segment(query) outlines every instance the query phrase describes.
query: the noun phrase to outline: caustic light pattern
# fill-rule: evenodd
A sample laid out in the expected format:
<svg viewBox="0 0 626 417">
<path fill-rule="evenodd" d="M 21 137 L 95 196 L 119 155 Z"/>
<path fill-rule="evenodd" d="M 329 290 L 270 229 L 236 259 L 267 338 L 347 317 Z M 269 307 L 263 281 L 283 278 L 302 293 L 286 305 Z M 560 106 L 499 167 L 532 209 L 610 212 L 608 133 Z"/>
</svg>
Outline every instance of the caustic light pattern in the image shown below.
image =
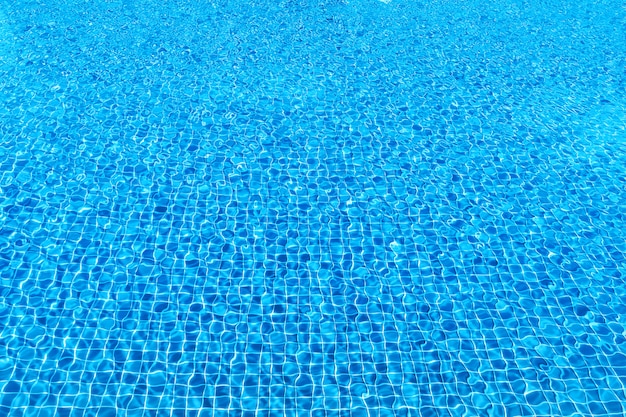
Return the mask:
<svg viewBox="0 0 626 417">
<path fill-rule="evenodd" d="M 626 189 L 626 10 L 614 1 L 503 1 L 313 0 L 153 1 L 0 0 L 0 416 L 86 416 L 623 416 L 626 411 Z"/>
</svg>

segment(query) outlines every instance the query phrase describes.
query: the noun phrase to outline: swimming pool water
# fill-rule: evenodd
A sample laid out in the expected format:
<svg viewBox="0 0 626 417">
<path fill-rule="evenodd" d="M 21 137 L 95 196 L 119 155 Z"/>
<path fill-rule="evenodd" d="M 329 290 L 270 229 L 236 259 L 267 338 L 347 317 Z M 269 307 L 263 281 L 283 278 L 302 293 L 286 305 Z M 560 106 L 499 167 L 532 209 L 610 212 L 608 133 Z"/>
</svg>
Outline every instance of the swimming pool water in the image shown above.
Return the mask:
<svg viewBox="0 0 626 417">
<path fill-rule="evenodd" d="M 619 0 L 579 1 L 236 0 L 192 1 L 0 0 L 0 416 L 623 416 L 626 412 L 626 10 Z"/>
</svg>

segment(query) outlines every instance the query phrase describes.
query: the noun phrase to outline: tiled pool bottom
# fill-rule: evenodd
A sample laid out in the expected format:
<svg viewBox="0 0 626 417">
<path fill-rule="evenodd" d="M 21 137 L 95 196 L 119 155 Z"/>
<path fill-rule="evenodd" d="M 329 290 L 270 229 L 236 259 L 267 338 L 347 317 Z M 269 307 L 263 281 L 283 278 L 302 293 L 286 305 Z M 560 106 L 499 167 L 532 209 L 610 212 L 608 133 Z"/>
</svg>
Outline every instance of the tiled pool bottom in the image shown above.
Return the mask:
<svg viewBox="0 0 626 417">
<path fill-rule="evenodd" d="M 626 412 L 626 245 L 625 10 L 608 1 L 488 2 L 283 1 L 279 2 L 47 1 L 45 8 L 32 1 L 0 2 L 0 416 L 420 416 L 623 416 Z"/>
</svg>

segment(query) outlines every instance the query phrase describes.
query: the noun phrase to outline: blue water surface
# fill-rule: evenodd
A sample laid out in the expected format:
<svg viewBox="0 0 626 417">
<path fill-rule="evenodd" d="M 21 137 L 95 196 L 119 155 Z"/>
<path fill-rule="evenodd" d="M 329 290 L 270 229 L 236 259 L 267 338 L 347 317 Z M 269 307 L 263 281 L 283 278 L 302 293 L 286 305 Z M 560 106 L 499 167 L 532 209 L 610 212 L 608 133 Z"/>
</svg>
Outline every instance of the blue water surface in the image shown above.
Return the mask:
<svg viewBox="0 0 626 417">
<path fill-rule="evenodd" d="M 186 416 L 625 416 L 626 403 L 626 6 L 617 0 L 385 0 L 0 0 L 0 417 Z"/>
</svg>

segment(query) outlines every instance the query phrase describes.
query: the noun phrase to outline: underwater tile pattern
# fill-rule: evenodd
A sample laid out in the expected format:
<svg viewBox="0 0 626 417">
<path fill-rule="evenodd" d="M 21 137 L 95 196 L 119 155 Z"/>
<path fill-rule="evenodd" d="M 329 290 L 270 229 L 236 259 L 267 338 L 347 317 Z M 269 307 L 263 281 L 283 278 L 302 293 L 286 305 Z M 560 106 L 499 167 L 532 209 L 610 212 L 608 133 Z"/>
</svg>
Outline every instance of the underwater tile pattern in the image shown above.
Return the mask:
<svg viewBox="0 0 626 417">
<path fill-rule="evenodd" d="M 161 416 L 624 416 L 626 403 L 626 7 L 618 1 L 355 0 L 109 1 L 93 0 L 0 0 L 0 416 Z"/>
</svg>

